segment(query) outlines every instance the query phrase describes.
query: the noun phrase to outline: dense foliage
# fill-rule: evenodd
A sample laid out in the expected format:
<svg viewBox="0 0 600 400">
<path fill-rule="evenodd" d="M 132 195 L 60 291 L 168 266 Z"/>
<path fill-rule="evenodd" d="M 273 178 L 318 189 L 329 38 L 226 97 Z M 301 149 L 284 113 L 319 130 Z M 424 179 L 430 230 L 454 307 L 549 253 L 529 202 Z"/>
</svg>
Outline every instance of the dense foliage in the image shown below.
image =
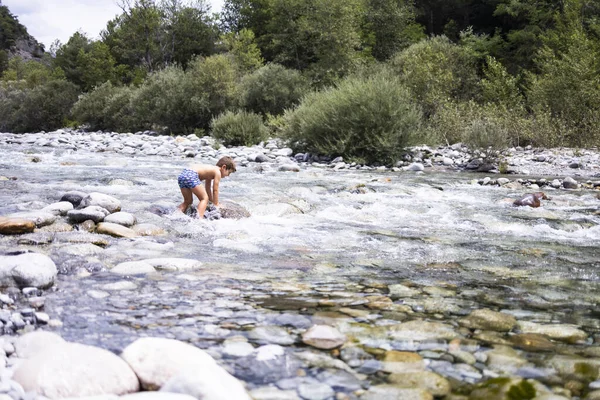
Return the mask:
<svg viewBox="0 0 600 400">
<path fill-rule="evenodd" d="M 109 22 L 98 41 L 76 31 L 66 43 L 55 43 L 45 59 L 28 60 L 15 55 L 15 42 L 28 33 L 6 7 L 0 7 L 0 129 L 18 131 L 54 129 L 69 123 L 93 129 L 128 131 L 151 129 L 170 134 L 211 133 L 229 144 L 256 143 L 267 135 L 284 135 L 300 150 L 389 164 L 395 161 L 402 147 L 411 141 L 437 143 L 465 142 L 478 147 L 498 147 L 529 144 L 545 146 L 600 146 L 600 4 L 594 0 L 319 0 L 226 0 L 220 15 L 211 14 L 204 0 L 121 0 L 122 13 Z"/>
</svg>

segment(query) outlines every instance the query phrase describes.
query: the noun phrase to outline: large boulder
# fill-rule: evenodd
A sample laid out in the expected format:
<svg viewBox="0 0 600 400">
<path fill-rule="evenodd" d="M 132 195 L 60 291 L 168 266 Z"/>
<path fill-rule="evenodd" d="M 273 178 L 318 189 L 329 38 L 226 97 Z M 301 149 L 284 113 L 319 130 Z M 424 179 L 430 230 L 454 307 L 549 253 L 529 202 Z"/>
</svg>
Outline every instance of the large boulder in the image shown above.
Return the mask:
<svg viewBox="0 0 600 400">
<path fill-rule="evenodd" d="M 47 288 L 53 284 L 58 272 L 55 263 L 48 256 L 38 253 L 24 253 L 17 255 L 0 256 L 0 285 L 9 286 L 28 287 Z"/>
<path fill-rule="evenodd" d="M 21 385 L 26 392 L 32 392 L 50 399 L 57 399 L 69 397 L 77 397 L 107 395 L 121 395 L 139 391 L 139 381 L 135 374 L 125 361 L 109 351 L 95 347 L 74 343 L 66 343 L 53 346 L 21 362 L 15 371 L 13 379 Z"/>
<path fill-rule="evenodd" d="M 149 337 L 139 339 L 125 348 L 121 356 L 131 367 L 135 372 L 139 379 L 143 388 L 147 390 L 155 390 L 159 389 L 163 392 L 171 392 L 192 395 L 198 399 L 215 400 L 250 400 L 242 384 L 218 365 L 212 357 L 202 350 L 186 343 L 170 339 Z"/>
</svg>

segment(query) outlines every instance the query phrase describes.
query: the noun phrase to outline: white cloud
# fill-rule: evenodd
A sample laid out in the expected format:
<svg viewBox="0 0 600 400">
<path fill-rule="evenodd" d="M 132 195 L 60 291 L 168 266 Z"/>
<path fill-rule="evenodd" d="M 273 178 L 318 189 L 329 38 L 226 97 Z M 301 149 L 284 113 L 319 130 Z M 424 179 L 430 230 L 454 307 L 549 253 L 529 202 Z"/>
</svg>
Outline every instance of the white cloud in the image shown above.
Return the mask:
<svg viewBox="0 0 600 400">
<path fill-rule="evenodd" d="M 57 39 L 64 43 L 79 29 L 93 39 L 98 39 L 101 31 L 105 28 L 108 21 L 112 19 L 121 12 L 115 0 L 1 0 L 3 5 L 7 6 L 13 15 L 17 16 L 19 22 L 27 28 L 28 32 L 48 49 L 53 41 Z M 222 7 L 224 0 L 210 0 L 211 7 L 214 12 L 219 11 Z"/>
</svg>

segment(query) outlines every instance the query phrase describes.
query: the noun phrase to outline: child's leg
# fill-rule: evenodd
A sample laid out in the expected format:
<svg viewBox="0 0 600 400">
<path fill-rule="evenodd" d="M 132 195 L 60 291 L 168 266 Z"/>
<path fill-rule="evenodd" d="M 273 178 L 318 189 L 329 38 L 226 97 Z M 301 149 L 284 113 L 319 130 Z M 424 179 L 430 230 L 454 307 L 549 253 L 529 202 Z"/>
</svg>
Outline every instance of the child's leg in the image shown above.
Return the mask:
<svg viewBox="0 0 600 400">
<path fill-rule="evenodd" d="M 205 189 L 202 185 L 198 185 L 191 189 L 191 190 L 198 198 L 199 199 L 199 203 L 197 207 L 198 214 L 198 218 L 202 219 L 203 217 L 209 201 L 208 195 Z"/>
<path fill-rule="evenodd" d="M 193 200 L 192 193 L 192 189 L 186 188 L 180 188 L 181 192 L 183 196 L 183 201 L 178 207 L 178 209 L 184 214 L 188 207 L 192 204 Z"/>
</svg>

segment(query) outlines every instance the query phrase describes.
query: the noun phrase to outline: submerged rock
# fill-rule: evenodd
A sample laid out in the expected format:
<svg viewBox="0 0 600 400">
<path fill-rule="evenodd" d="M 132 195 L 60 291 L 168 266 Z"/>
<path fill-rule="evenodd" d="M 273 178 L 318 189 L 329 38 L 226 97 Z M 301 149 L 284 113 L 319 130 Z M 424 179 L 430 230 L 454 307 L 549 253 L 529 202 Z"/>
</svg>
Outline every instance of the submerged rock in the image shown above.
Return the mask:
<svg viewBox="0 0 600 400">
<path fill-rule="evenodd" d="M 16 218 L 0 217 L 0 234 L 5 235 L 21 234 L 25 233 L 29 233 L 33 232 L 37 225 L 32 221 L 28 219 Z"/>
<path fill-rule="evenodd" d="M 487 309 L 481 309 L 479 310 L 475 310 L 469 314 L 470 315 L 460 321 L 461 325 L 474 329 L 493 330 L 491 331 L 508 332 L 516 325 L 517 321 L 513 316 L 499 312 L 497 312 Z"/>
<path fill-rule="evenodd" d="M 124 262 L 111 269 L 111 272 L 122 275 L 127 275 L 144 274 L 159 271 L 182 271 L 198 269 L 202 266 L 202 262 L 193 259 L 171 258 L 156 258 L 137 261 Z"/>
<path fill-rule="evenodd" d="M 0 256 L 0 284 L 11 286 L 28 287 L 47 288 L 53 284 L 58 272 L 55 263 L 47 255 L 36 253 L 24 253 L 18 255 Z"/>
</svg>

